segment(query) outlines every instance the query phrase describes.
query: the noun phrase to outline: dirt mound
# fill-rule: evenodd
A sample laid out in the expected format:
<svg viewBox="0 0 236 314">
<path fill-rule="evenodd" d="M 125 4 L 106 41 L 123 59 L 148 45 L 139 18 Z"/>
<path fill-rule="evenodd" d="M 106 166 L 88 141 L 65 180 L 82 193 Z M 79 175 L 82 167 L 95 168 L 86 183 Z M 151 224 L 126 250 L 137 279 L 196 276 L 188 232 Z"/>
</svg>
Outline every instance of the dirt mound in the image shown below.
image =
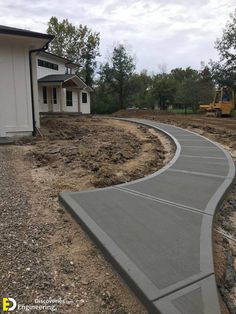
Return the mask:
<svg viewBox="0 0 236 314">
<path fill-rule="evenodd" d="M 34 168 L 38 168 L 37 175 L 40 175 L 40 169 L 52 173 L 56 179 L 60 175 L 60 180 L 55 180 L 55 188 L 59 191 L 66 189 L 73 190 L 80 190 L 81 178 L 87 182 L 85 187 L 102 187 L 124 182 L 144 176 L 162 167 L 165 157 L 165 150 L 160 142 L 158 137 L 143 126 L 131 125 L 125 122 L 107 119 L 76 117 L 58 118 L 52 117 L 42 119 L 41 128 L 42 137 L 38 136 L 33 139 L 24 139 L 20 144 L 32 144 L 28 149 L 27 158 L 33 161 Z M 70 180 L 68 184 L 68 176 Z"/>
</svg>

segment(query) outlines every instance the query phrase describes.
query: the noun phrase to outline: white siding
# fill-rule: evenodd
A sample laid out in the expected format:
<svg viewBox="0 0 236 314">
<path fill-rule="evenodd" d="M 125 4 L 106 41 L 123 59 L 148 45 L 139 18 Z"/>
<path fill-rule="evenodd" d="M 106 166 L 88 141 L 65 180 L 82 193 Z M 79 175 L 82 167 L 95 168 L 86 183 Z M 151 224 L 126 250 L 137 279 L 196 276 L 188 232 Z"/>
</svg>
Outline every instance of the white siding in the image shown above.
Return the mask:
<svg viewBox="0 0 236 314">
<path fill-rule="evenodd" d="M 38 79 L 48 75 L 57 74 L 65 74 L 66 72 L 65 62 L 59 62 L 49 57 L 49 58 L 42 56 L 38 55 L 40 56 L 37 56 L 37 77 Z M 39 59 L 53 63 L 58 65 L 58 70 L 55 70 L 44 67 L 38 66 L 38 59 Z"/>
<path fill-rule="evenodd" d="M 33 130 L 32 119 L 31 94 L 30 89 L 30 81 L 29 60 L 28 49 L 23 46 L 19 46 L 12 44 L 5 44 L 1 42 L 0 53 L 0 96 L 1 94 L 0 103 L 0 124 L 1 136 L 8 135 L 6 136 L 12 135 L 9 133 L 26 132 L 30 132 Z"/>
<path fill-rule="evenodd" d="M 65 89 L 63 89 L 63 90 L 65 94 L 64 99 L 65 99 L 64 110 L 66 112 L 78 112 L 78 94 L 77 89 L 69 88 L 67 88 L 67 90 L 73 91 L 72 92 L 72 98 L 73 106 L 66 106 L 66 89 Z"/>
<path fill-rule="evenodd" d="M 90 114 L 91 111 L 90 106 L 90 93 L 89 93 L 85 91 L 81 91 L 80 94 L 80 112 L 83 114 Z M 87 93 L 87 103 L 82 103 L 82 93 Z"/>
<path fill-rule="evenodd" d="M 49 102 L 53 104 L 53 112 L 59 112 L 60 110 L 60 92 L 59 88 L 55 86 L 56 87 L 50 86 L 52 87 L 47 86 L 47 103 L 45 104 L 44 105 L 43 92 L 43 86 L 39 86 L 38 90 L 39 100 L 39 111 L 42 112 L 48 112 L 48 104 Z M 56 88 L 57 94 L 57 102 L 55 105 L 53 99 L 49 99 L 50 95 L 51 94 L 52 98 L 54 94 L 49 92 L 48 88 Z"/>
<path fill-rule="evenodd" d="M 73 88 L 67 88 L 67 91 L 68 90 L 72 91 L 72 98 L 73 106 L 66 106 L 66 89 L 63 87 L 62 91 L 64 94 L 63 112 L 80 112 L 83 114 L 90 114 L 90 93 L 85 91 L 82 91 L 87 94 L 87 103 L 82 103 L 82 92 L 77 89 Z M 43 101 L 43 87 L 39 85 L 39 104 L 40 112 L 48 112 L 48 104 L 44 104 Z M 60 88 L 57 88 L 57 104 L 53 104 L 53 112 L 59 112 L 60 110 L 60 103 L 61 95 Z M 49 102 L 50 102 L 49 97 L 50 93 L 48 92 L 47 91 L 48 101 Z M 79 98 L 78 100 L 78 96 L 79 94 Z"/>
<path fill-rule="evenodd" d="M 39 54 L 37 57 L 37 75 L 38 79 L 48 75 L 57 74 L 66 74 L 66 61 L 60 61 L 52 56 L 43 56 Z M 73 106 L 66 106 L 66 89 L 63 89 L 64 97 L 63 112 L 80 112 L 86 114 L 90 114 L 90 93 L 86 92 L 88 100 L 86 104 L 82 102 L 82 93 L 78 89 L 68 88 L 67 89 L 72 91 Z M 39 86 L 39 108 L 40 112 L 48 112 L 48 104 L 43 104 L 43 97 L 42 86 Z M 49 69 L 44 67 L 38 66 L 38 59 L 50 62 L 58 65 L 58 70 Z M 55 112 L 60 111 L 60 91 L 58 87 L 57 94 L 57 104 L 53 104 L 53 111 Z M 73 74 L 75 73 L 75 69 L 71 68 L 68 72 Z"/>
<path fill-rule="evenodd" d="M 48 105 L 46 104 L 44 104 L 43 99 L 43 87 L 41 86 L 40 85 L 38 89 L 39 103 L 39 111 L 42 112 L 48 112 Z"/>
<path fill-rule="evenodd" d="M 55 105 L 53 102 L 53 112 L 60 112 L 60 92 L 59 88 L 56 88 L 57 98 L 57 102 Z"/>
<path fill-rule="evenodd" d="M 34 53 L 31 54 L 32 66 L 32 71 L 33 87 L 34 105 L 35 118 L 36 126 L 39 127 L 40 127 L 39 107 L 38 97 L 39 99 L 38 90 L 37 74 L 36 59 L 36 54 Z"/>
</svg>

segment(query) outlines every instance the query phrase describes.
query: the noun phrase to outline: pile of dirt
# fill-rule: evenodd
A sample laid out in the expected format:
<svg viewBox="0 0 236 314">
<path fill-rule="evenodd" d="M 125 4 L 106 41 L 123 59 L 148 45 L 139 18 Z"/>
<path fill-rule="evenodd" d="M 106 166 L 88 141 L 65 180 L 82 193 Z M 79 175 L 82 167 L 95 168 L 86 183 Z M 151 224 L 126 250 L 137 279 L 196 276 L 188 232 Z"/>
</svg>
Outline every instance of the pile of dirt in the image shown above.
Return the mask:
<svg viewBox="0 0 236 314">
<path fill-rule="evenodd" d="M 97 187 L 103 187 L 125 182 L 145 176 L 147 173 L 151 173 L 162 167 L 165 160 L 166 152 L 156 133 L 142 126 L 133 125 L 125 122 L 107 119 L 75 117 L 66 118 L 43 118 L 41 128 L 42 137 L 38 136 L 34 139 L 29 139 L 25 138 L 18 143 L 24 145 L 26 152 L 26 157 L 33 162 L 33 166 L 35 170 L 33 173 L 34 177 L 40 177 L 40 183 L 45 177 L 45 173 L 50 174 L 51 185 L 58 192 L 67 190 L 76 191 L 86 188 Z M 170 144 L 170 151 L 175 150 Z"/>
</svg>

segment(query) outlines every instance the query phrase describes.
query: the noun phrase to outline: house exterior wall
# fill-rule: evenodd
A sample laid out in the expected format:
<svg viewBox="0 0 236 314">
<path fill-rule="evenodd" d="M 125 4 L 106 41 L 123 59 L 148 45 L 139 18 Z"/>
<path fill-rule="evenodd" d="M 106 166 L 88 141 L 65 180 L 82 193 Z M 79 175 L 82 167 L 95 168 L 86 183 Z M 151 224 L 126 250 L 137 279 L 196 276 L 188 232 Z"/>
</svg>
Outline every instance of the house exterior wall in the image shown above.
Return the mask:
<svg viewBox="0 0 236 314">
<path fill-rule="evenodd" d="M 33 87 L 34 105 L 34 112 L 36 125 L 39 129 L 40 125 L 39 109 L 39 105 L 38 98 L 39 98 L 38 91 L 37 73 L 36 60 L 36 53 L 32 53 L 31 55 L 32 69 L 32 73 Z"/>
<path fill-rule="evenodd" d="M 39 84 L 38 89 L 38 96 L 39 108 L 39 112 L 48 112 L 48 104 L 44 104 L 43 99 L 43 86 L 40 86 Z"/>
<path fill-rule="evenodd" d="M 37 67 L 37 78 L 39 79 L 45 76 L 55 74 L 66 74 L 67 69 L 66 68 L 66 62 L 56 60 L 51 57 L 49 57 L 43 56 L 39 54 L 37 57 L 37 63 L 36 61 Z M 56 70 L 44 67 L 38 65 L 38 59 L 50 62 L 58 65 L 58 70 Z M 71 68 L 69 73 L 74 74 L 75 74 L 75 72 L 74 68 Z"/>
<path fill-rule="evenodd" d="M 79 112 L 78 94 L 78 90 L 74 88 L 64 88 L 62 89 L 63 97 L 64 102 L 63 100 L 62 108 L 64 112 Z M 52 99 L 51 98 L 51 94 L 49 89 L 53 87 L 51 86 L 47 86 L 47 104 L 44 104 L 43 97 L 43 86 L 39 86 L 39 104 L 40 112 L 48 112 L 49 108 L 48 104 L 52 101 L 53 104 L 52 109 L 53 107 L 53 112 L 60 112 L 61 94 L 60 87 L 54 86 L 57 90 L 57 104 L 54 104 Z M 66 106 L 66 90 L 68 90 L 72 91 L 72 106 Z"/>
<path fill-rule="evenodd" d="M 0 136 L 9 136 L 18 134 L 31 133 L 33 130 L 32 116 L 31 97 L 30 77 L 29 60 L 29 50 L 27 46 L 14 44 L 1 41 L 0 46 L 0 93 L 1 97 L 0 102 Z"/>
<path fill-rule="evenodd" d="M 89 114 L 91 113 L 90 106 L 91 108 L 90 103 L 90 93 L 89 93 L 85 91 L 81 91 L 79 95 L 80 101 L 80 112 L 84 114 Z M 82 93 L 86 93 L 87 95 L 87 103 L 82 103 Z"/>
<path fill-rule="evenodd" d="M 67 89 L 63 89 L 65 102 L 63 108 L 64 111 L 67 112 L 78 112 L 78 96 L 77 89 L 69 88 L 65 88 Z M 73 106 L 66 106 L 66 90 L 72 91 L 72 100 Z"/>
<path fill-rule="evenodd" d="M 45 57 L 40 55 L 38 55 L 37 58 L 37 78 L 39 79 L 45 76 L 53 74 L 65 74 L 66 72 L 66 70 L 65 63 L 56 61 L 54 61 L 50 58 Z M 58 70 L 56 70 L 40 66 L 38 66 L 38 59 L 46 61 L 57 64 L 58 66 Z"/>
<path fill-rule="evenodd" d="M 56 86 L 55 86 L 57 94 L 57 102 L 55 105 L 52 97 L 52 91 L 50 91 L 50 87 L 51 89 L 54 87 L 47 86 L 47 102 L 48 103 L 44 104 L 43 93 L 43 86 L 39 85 L 38 88 L 38 98 L 39 108 L 39 112 L 48 112 L 49 110 L 49 103 L 52 103 L 52 106 L 53 112 L 59 112 L 60 110 L 60 91 L 58 87 Z"/>
<path fill-rule="evenodd" d="M 62 110 L 65 112 L 80 112 L 84 114 L 90 114 L 90 93 L 85 91 L 81 91 L 77 88 L 72 88 L 67 87 L 62 89 L 63 95 L 63 99 Z M 37 69 L 37 78 L 39 79 L 48 75 L 61 74 L 65 74 L 67 70 L 66 65 L 66 61 L 60 60 L 53 56 L 52 55 L 46 56 L 42 54 L 38 54 L 36 59 Z M 38 85 L 38 96 L 39 112 L 46 112 L 50 111 L 50 105 L 52 101 L 51 96 L 50 88 L 55 87 L 57 88 L 57 104 L 52 105 L 53 112 L 57 112 L 61 111 L 61 105 L 60 107 L 61 99 L 61 93 L 60 86 L 56 86 L 56 82 L 51 84 L 47 83 L 46 82 L 44 86 L 47 86 L 47 94 L 48 100 L 46 105 L 43 101 L 43 85 L 42 83 Z M 56 70 L 44 67 L 38 65 L 38 59 L 50 62 L 58 65 L 58 70 Z M 72 91 L 73 106 L 66 106 L 66 89 Z M 85 92 L 87 95 L 87 103 L 82 103 L 82 92 Z M 74 75 L 75 70 L 74 68 L 71 68 L 69 73 Z"/>
</svg>

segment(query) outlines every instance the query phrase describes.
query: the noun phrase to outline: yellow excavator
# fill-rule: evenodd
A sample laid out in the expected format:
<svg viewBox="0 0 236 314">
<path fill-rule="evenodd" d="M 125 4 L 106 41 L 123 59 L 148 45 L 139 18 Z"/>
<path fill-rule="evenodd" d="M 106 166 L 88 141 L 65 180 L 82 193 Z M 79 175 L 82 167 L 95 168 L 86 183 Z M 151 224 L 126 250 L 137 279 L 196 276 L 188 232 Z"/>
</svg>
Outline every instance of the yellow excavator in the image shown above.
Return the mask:
<svg viewBox="0 0 236 314">
<path fill-rule="evenodd" d="M 199 110 L 201 112 L 206 112 L 206 115 L 209 116 L 219 117 L 224 116 L 232 116 L 234 111 L 234 92 L 231 88 L 225 87 L 220 88 L 222 89 L 216 90 L 214 99 L 212 103 L 208 104 L 200 105 Z"/>
</svg>

